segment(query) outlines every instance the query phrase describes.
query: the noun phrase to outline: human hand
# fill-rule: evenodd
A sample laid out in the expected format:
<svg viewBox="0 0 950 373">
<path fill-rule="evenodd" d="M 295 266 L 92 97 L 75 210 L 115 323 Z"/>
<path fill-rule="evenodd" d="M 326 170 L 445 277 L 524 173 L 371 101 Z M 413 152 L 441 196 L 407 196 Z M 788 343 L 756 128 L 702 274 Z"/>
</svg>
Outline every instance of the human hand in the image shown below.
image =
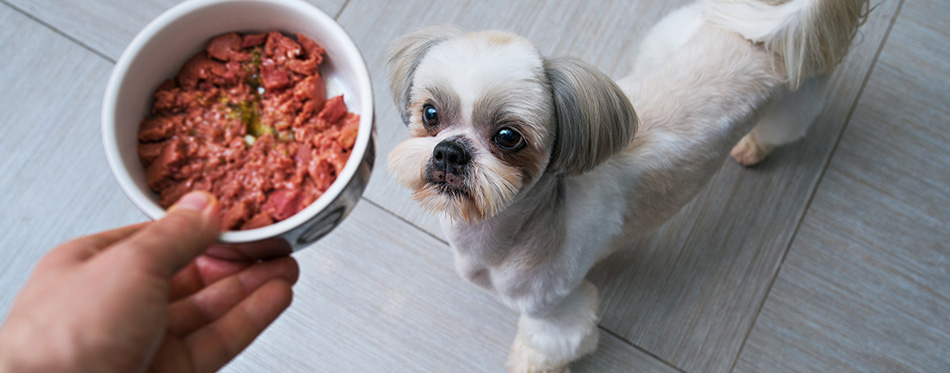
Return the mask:
<svg viewBox="0 0 950 373">
<path fill-rule="evenodd" d="M 39 263 L 15 302 L 0 332 L 0 371 L 74 371 L 119 372 L 142 371 L 204 372 L 217 370 L 248 346 L 292 301 L 291 285 L 296 282 L 299 270 L 296 261 L 288 256 L 266 261 L 228 261 L 200 255 L 213 245 L 219 231 L 219 206 L 212 196 L 202 193 L 190 193 L 182 198 L 162 220 L 117 229 L 73 240 L 54 249 Z"/>
</svg>

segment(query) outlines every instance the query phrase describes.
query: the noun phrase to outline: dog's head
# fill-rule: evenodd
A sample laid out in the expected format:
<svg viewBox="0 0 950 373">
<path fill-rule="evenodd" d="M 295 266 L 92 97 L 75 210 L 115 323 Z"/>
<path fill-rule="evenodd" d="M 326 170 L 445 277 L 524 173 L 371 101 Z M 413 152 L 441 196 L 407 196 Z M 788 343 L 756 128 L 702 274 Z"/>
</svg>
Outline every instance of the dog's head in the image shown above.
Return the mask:
<svg viewBox="0 0 950 373">
<path fill-rule="evenodd" d="M 528 41 L 511 34 L 498 31 L 464 33 L 447 26 L 429 26 L 397 39 L 390 49 L 390 87 L 394 100 L 411 137 L 395 147 L 389 156 L 389 170 L 399 182 L 414 191 L 414 196 L 426 209 L 447 214 L 454 219 L 471 222 L 493 216 L 531 189 L 543 175 L 577 175 L 592 169 L 628 144 L 636 128 L 636 118 L 633 108 L 623 93 L 610 79 L 587 64 L 571 59 L 544 59 Z"/>
</svg>

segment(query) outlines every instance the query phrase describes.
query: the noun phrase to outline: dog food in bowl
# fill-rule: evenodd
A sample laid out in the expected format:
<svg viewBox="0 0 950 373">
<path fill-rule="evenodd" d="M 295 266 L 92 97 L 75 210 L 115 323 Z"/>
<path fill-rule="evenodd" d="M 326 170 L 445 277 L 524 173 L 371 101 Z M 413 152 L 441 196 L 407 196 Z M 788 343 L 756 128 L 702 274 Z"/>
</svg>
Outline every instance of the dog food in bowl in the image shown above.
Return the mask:
<svg viewBox="0 0 950 373">
<path fill-rule="evenodd" d="M 323 57 L 324 49 L 305 36 L 290 37 L 276 31 L 263 34 L 247 34 L 229 33 L 212 38 L 206 49 L 186 62 L 176 77 L 161 84 L 155 93 L 150 115 L 141 122 L 138 134 L 138 151 L 148 186 L 159 195 L 160 204 L 167 208 L 190 190 L 204 190 L 213 193 L 221 204 L 222 228 L 230 230 L 242 230 L 262 227 L 292 216 L 320 197 L 329 187 L 343 168 L 354 145 L 360 121 L 358 114 L 349 113 L 341 95 L 328 100 L 326 87 L 318 69 Z"/>
</svg>

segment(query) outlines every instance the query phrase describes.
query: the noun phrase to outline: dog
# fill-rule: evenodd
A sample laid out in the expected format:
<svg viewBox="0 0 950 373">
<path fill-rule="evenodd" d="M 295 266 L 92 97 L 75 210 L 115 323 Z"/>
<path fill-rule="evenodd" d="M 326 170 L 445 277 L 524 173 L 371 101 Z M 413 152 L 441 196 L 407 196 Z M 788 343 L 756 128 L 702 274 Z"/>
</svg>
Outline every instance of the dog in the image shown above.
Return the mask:
<svg viewBox="0 0 950 373">
<path fill-rule="evenodd" d="M 598 293 L 585 277 L 592 266 L 622 246 L 665 222 L 698 193 L 729 156 L 746 167 L 760 162 L 777 146 L 800 139 L 821 110 L 822 94 L 828 74 L 841 62 L 869 9 L 868 0 L 702 0 L 669 13 L 649 31 L 642 41 L 630 75 L 615 82 L 590 65 L 576 59 L 543 57 L 528 40 L 504 31 L 465 32 L 446 25 L 427 26 L 394 40 L 389 52 L 391 94 L 411 137 L 393 148 L 388 159 L 389 172 L 425 209 L 438 214 L 454 252 L 456 269 L 463 278 L 494 293 L 501 302 L 520 313 L 517 332 L 507 365 L 511 372 L 566 372 L 571 362 L 594 350 L 598 341 Z"/>
</svg>

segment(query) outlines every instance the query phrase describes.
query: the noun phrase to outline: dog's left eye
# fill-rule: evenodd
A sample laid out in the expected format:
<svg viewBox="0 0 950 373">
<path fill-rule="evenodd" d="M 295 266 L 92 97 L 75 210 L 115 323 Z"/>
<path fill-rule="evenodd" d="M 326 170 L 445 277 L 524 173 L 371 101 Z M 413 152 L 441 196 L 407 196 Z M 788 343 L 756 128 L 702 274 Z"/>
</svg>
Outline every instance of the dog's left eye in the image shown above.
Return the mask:
<svg viewBox="0 0 950 373">
<path fill-rule="evenodd" d="M 496 134 L 494 138 L 494 142 L 506 150 L 514 150 L 519 149 L 524 146 L 525 141 L 521 134 L 510 128 L 501 128 Z"/>
<path fill-rule="evenodd" d="M 438 113 L 436 109 L 430 104 L 424 104 L 422 111 L 422 120 L 424 124 L 428 127 L 436 126 L 438 123 Z"/>
</svg>

